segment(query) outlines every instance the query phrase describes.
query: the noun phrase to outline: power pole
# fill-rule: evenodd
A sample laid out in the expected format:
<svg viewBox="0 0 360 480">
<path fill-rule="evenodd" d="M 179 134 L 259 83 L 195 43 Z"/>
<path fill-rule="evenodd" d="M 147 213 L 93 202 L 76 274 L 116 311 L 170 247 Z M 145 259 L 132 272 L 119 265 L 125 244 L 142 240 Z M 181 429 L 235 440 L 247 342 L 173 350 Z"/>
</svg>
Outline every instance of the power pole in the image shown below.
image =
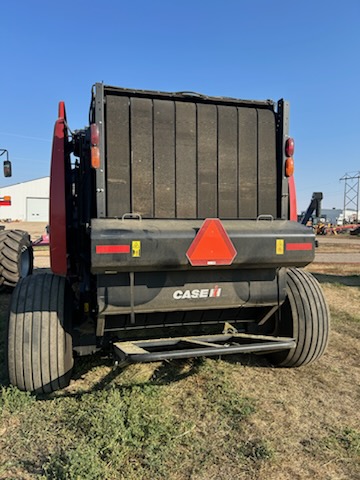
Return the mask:
<svg viewBox="0 0 360 480">
<path fill-rule="evenodd" d="M 355 210 L 356 214 L 356 218 L 355 220 L 357 224 L 359 220 L 358 216 L 359 208 L 359 188 L 360 172 L 351 172 L 346 174 L 339 180 L 345 182 L 344 195 L 344 209 L 343 213 L 345 219 L 345 213 L 346 209 L 350 209 Z"/>
</svg>

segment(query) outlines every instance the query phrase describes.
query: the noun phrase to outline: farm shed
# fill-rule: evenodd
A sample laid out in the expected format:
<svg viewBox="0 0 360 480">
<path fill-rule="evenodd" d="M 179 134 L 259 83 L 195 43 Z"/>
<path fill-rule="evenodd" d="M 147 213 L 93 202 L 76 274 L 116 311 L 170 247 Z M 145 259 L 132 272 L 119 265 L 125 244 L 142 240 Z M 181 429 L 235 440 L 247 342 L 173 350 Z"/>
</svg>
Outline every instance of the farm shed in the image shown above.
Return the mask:
<svg viewBox="0 0 360 480">
<path fill-rule="evenodd" d="M 11 205 L 0 206 L 0 220 L 4 220 L 8 219 L 26 221 L 35 221 L 48 222 L 49 216 L 49 186 L 50 184 L 49 177 L 45 177 L 36 179 L 12 185 L 0 187 L 0 197 L 11 196 Z"/>
</svg>

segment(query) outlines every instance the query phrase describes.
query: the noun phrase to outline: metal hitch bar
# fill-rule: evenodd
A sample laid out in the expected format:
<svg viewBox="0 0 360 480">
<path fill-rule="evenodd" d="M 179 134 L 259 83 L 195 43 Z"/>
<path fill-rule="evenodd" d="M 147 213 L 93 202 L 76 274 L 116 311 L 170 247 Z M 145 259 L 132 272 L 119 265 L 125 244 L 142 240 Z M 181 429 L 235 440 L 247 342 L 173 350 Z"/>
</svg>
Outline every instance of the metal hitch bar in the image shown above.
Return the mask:
<svg viewBox="0 0 360 480">
<path fill-rule="evenodd" d="M 296 343 L 293 338 L 256 335 L 245 334 L 241 333 L 224 334 L 182 337 L 117 342 L 113 344 L 115 356 L 120 360 L 132 363 L 139 363 L 152 362 L 173 359 L 180 359 L 204 356 L 217 356 L 230 354 L 247 353 L 261 353 L 291 349 L 296 347 Z"/>
</svg>

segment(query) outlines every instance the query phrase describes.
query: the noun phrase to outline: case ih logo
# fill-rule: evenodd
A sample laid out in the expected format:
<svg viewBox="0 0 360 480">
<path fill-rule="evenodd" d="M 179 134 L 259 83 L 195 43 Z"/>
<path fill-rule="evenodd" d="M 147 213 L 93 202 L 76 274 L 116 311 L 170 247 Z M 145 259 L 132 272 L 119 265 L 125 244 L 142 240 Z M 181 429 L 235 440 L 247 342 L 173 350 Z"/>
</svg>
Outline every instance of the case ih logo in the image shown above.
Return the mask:
<svg viewBox="0 0 360 480">
<path fill-rule="evenodd" d="M 196 299 L 213 298 L 220 297 L 222 289 L 216 285 L 214 288 L 208 289 L 198 289 L 178 290 L 173 293 L 173 297 L 175 300 L 190 299 Z"/>
</svg>

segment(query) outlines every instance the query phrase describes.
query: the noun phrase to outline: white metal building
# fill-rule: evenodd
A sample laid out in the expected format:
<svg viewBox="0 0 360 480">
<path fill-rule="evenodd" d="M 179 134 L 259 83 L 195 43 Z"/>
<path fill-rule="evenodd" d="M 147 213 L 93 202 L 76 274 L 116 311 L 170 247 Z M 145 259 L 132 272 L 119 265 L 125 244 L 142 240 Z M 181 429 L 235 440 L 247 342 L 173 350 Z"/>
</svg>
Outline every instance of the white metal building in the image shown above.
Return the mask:
<svg viewBox="0 0 360 480">
<path fill-rule="evenodd" d="M 45 177 L 25 182 L 8 186 L 4 186 L 0 188 L 0 197 L 11 196 L 11 206 L 0 206 L 0 220 L 10 219 L 14 221 L 16 220 L 27 221 L 34 221 L 49 222 L 49 199 L 50 177 Z"/>
</svg>

